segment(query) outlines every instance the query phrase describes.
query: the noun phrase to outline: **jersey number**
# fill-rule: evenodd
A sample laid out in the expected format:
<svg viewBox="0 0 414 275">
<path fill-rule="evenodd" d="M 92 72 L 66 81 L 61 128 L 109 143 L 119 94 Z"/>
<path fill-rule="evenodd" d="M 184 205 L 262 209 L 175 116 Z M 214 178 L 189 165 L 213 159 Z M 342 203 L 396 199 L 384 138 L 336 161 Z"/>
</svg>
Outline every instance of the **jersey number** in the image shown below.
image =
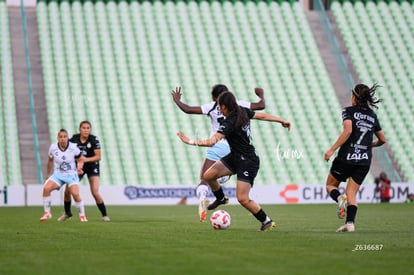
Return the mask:
<svg viewBox="0 0 414 275">
<path fill-rule="evenodd" d="M 366 128 L 364 128 L 360 130 L 361 132 L 361 134 L 356 144 L 360 145 L 364 137 L 368 131 L 368 129 Z"/>
</svg>

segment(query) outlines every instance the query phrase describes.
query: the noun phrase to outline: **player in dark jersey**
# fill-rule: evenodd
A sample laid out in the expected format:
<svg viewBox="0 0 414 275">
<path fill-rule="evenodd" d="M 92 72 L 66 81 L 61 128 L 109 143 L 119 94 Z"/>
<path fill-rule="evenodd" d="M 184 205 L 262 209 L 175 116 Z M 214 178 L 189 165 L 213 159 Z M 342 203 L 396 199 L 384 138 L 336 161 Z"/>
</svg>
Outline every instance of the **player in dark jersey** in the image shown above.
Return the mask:
<svg viewBox="0 0 414 275">
<path fill-rule="evenodd" d="M 324 157 L 327 162 L 339 147 L 339 151 L 333 162 L 328 176 L 326 182 L 326 189 L 331 198 L 338 203 L 338 217 L 342 219 L 346 216 L 346 223 L 336 230 L 338 232 L 353 232 L 355 229 L 354 223 L 357 211 L 357 206 L 356 195 L 364 179 L 369 171 L 372 157 L 372 147 L 377 147 L 386 143 L 386 138 L 375 113 L 371 108 L 378 108 L 377 104 L 382 101 L 374 96 L 378 85 L 374 84 L 371 88 L 363 84 L 357 84 L 352 91 L 352 106 L 344 108 L 342 113 L 343 127 L 343 131 L 331 148 L 326 151 Z M 341 195 L 338 189 L 340 183 L 348 180 L 346 188 L 346 194 Z M 378 140 L 373 141 L 374 133 Z"/>
<path fill-rule="evenodd" d="M 172 94 L 173 100 L 182 111 L 188 114 L 201 114 L 206 115 L 210 118 L 211 124 L 211 130 L 210 134 L 213 135 L 218 130 L 219 124 L 224 118 L 223 114 L 220 111 L 217 102 L 218 96 L 223 92 L 228 91 L 227 85 L 217 84 L 213 86 L 211 93 L 212 101 L 200 106 L 190 106 L 181 101 L 181 87 L 176 87 L 175 92 L 173 89 Z M 229 153 L 230 149 L 228 144 L 225 139 L 223 139 L 213 146 L 208 148 L 206 152 L 206 157 L 200 171 L 200 181 L 196 189 L 196 195 L 199 200 L 198 212 L 200 221 L 205 222 L 207 215 L 207 207 L 209 204 L 207 197 L 209 189 L 207 182 L 202 180 L 202 176 L 205 172 L 213 163 Z M 255 88 L 255 94 L 259 97 L 259 101 L 255 103 L 242 100 L 237 101 L 239 105 L 254 110 L 263 110 L 265 106 L 264 92 L 262 88 Z M 227 176 L 217 180 L 221 183 L 225 182 L 231 177 Z"/>
<path fill-rule="evenodd" d="M 101 146 L 98 137 L 91 134 L 91 123 L 88 121 L 82 121 L 79 126 L 79 133 L 72 136 L 70 142 L 77 144 L 84 158 L 83 174 L 79 175 L 80 181 L 86 173 L 90 186 L 91 193 L 95 200 L 98 208 L 101 212 L 103 221 L 111 221 L 107 214 L 106 207 L 102 197 L 99 192 L 99 181 L 100 171 L 99 162 L 101 158 Z M 71 209 L 71 198 L 66 187 L 65 191 L 64 204 L 65 213 L 57 221 L 64 221 L 72 216 Z"/>
<path fill-rule="evenodd" d="M 271 230 L 275 227 L 275 223 L 270 219 L 257 203 L 250 199 L 249 194 L 260 166 L 260 160 L 251 141 L 250 119 L 255 119 L 282 123 L 283 127 L 290 129 L 290 122 L 278 117 L 263 113 L 257 113 L 249 109 L 239 106 L 234 96 L 231 92 L 224 92 L 219 96 L 218 101 L 221 111 L 226 118 L 221 122 L 218 130 L 214 135 L 207 139 L 203 140 L 191 140 L 181 132 L 176 133 L 184 143 L 199 146 L 212 146 L 225 137 L 230 147 L 230 153 L 216 162 L 203 174 L 203 178 L 210 186 L 216 199 L 213 203 L 208 206 L 208 210 L 212 210 L 218 207 L 219 205 L 228 203 L 228 197 L 224 194 L 220 184 L 217 181 L 218 178 L 228 175 L 237 174 L 236 193 L 237 198 L 240 204 L 253 214 L 262 224 L 260 230 L 265 231 Z"/>
</svg>

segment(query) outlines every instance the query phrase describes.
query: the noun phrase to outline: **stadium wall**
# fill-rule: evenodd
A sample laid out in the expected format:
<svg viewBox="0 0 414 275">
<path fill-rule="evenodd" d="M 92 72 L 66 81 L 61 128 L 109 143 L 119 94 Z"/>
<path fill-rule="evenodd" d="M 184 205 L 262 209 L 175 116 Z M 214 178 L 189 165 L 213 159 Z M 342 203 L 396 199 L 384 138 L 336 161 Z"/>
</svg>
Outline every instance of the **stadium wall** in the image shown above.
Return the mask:
<svg viewBox="0 0 414 275">
<path fill-rule="evenodd" d="M 22 3 L 25 7 L 35 7 L 37 3 L 37 0 L 6 0 L 7 7 L 8 6 L 20 7 Z"/>
<path fill-rule="evenodd" d="M 164 205 L 185 204 L 194 205 L 198 204 L 194 186 L 171 186 L 149 187 L 125 185 L 117 186 L 102 186 L 99 191 L 105 199 L 106 205 Z M 261 204 L 318 204 L 333 203 L 327 194 L 324 185 L 316 184 L 300 184 L 296 185 L 292 184 L 286 185 L 256 186 L 252 189 L 251 198 Z M 0 186 L 0 206 L 39 206 L 43 205 L 42 198 L 42 185 L 16 185 L 14 186 Z M 414 183 L 392 183 L 392 193 L 391 203 L 401 203 L 405 202 L 409 194 L 414 194 Z M 379 203 L 379 198 L 375 192 L 375 184 L 363 184 L 360 189 L 357 196 L 358 202 L 363 203 Z M 89 186 L 81 186 L 80 191 L 82 197 L 84 201 L 85 205 L 95 205 L 95 202 L 90 193 Z M 52 193 L 52 206 L 58 207 L 63 205 L 63 189 Z M 224 190 L 230 199 L 230 204 L 237 204 L 235 186 L 229 186 Z M 344 187 L 341 187 L 339 191 L 344 192 Z M 212 200 L 212 194 L 210 194 Z"/>
</svg>

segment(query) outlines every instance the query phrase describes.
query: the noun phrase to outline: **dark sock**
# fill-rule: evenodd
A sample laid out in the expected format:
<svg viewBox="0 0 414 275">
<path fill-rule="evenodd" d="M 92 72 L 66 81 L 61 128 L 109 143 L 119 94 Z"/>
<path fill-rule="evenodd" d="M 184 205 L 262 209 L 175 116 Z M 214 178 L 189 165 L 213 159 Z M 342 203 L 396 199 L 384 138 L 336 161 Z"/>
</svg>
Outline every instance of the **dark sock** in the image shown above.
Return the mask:
<svg viewBox="0 0 414 275">
<path fill-rule="evenodd" d="M 71 216 L 72 216 L 71 209 L 71 201 L 64 201 L 64 208 L 66 215 Z"/>
<path fill-rule="evenodd" d="M 106 208 L 104 203 L 100 203 L 102 204 L 97 204 L 97 206 L 100 211 L 102 215 L 103 216 L 107 216 Z"/>
<path fill-rule="evenodd" d="M 329 194 L 332 199 L 337 202 L 338 202 L 338 198 L 341 194 L 338 189 L 334 189 L 329 193 L 331 194 Z"/>
<path fill-rule="evenodd" d="M 357 206 L 353 205 L 348 205 L 347 208 L 347 213 L 346 222 L 349 223 L 354 223 L 355 221 L 355 219 L 357 211 Z"/>
<path fill-rule="evenodd" d="M 214 191 L 213 192 L 214 196 L 215 194 L 216 199 L 220 201 L 221 200 L 223 199 L 225 195 L 224 196 L 223 188 L 222 190 L 221 185 L 219 189 L 220 190 Z"/>
<path fill-rule="evenodd" d="M 261 222 L 262 223 L 264 223 L 266 219 L 267 215 L 265 213 L 261 208 L 258 213 L 254 214 L 255 218 Z"/>
</svg>

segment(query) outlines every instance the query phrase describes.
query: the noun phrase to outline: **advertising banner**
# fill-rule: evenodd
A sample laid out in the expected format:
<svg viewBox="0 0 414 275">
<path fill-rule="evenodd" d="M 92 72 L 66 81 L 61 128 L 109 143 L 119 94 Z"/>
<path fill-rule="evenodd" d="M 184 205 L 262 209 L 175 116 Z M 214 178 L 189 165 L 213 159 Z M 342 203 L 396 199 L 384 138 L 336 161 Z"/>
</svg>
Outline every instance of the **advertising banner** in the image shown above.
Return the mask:
<svg viewBox="0 0 414 275">
<path fill-rule="evenodd" d="M 104 199 L 107 205 L 171 205 L 180 203 L 185 204 L 199 204 L 196 197 L 195 186 L 147 186 L 125 185 L 109 186 L 105 185 L 100 187 L 100 192 Z M 251 191 L 250 195 L 252 199 L 261 204 L 314 204 L 333 203 L 333 201 L 326 192 L 324 185 L 318 184 L 290 184 L 284 185 L 271 184 L 267 185 L 256 185 Z M 42 206 L 42 185 L 33 184 L 25 186 L 21 185 L 5 186 L 0 186 L 0 206 Z M 400 203 L 405 202 L 409 194 L 414 194 L 414 183 L 391 183 L 391 203 Z M 357 199 L 359 203 L 375 203 L 379 202 L 379 193 L 375 190 L 376 184 L 363 184 L 360 189 L 357 195 Z M 81 185 L 80 194 L 84 201 L 85 205 L 96 205 L 92 196 L 88 185 Z M 230 204 L 237 204 L 235 184 L 227 184 L 223 186 L 225 194 L 230 198 Z M 63 187 L 61 190 L 52 192 L 52 205 L 63 205 Z M 341 193 L 345 193 L 345 185 L 341 185 L 340 189 Z M 211 200 L 214 200 L 212 194 L 210 194 Z"/>
</svg>

